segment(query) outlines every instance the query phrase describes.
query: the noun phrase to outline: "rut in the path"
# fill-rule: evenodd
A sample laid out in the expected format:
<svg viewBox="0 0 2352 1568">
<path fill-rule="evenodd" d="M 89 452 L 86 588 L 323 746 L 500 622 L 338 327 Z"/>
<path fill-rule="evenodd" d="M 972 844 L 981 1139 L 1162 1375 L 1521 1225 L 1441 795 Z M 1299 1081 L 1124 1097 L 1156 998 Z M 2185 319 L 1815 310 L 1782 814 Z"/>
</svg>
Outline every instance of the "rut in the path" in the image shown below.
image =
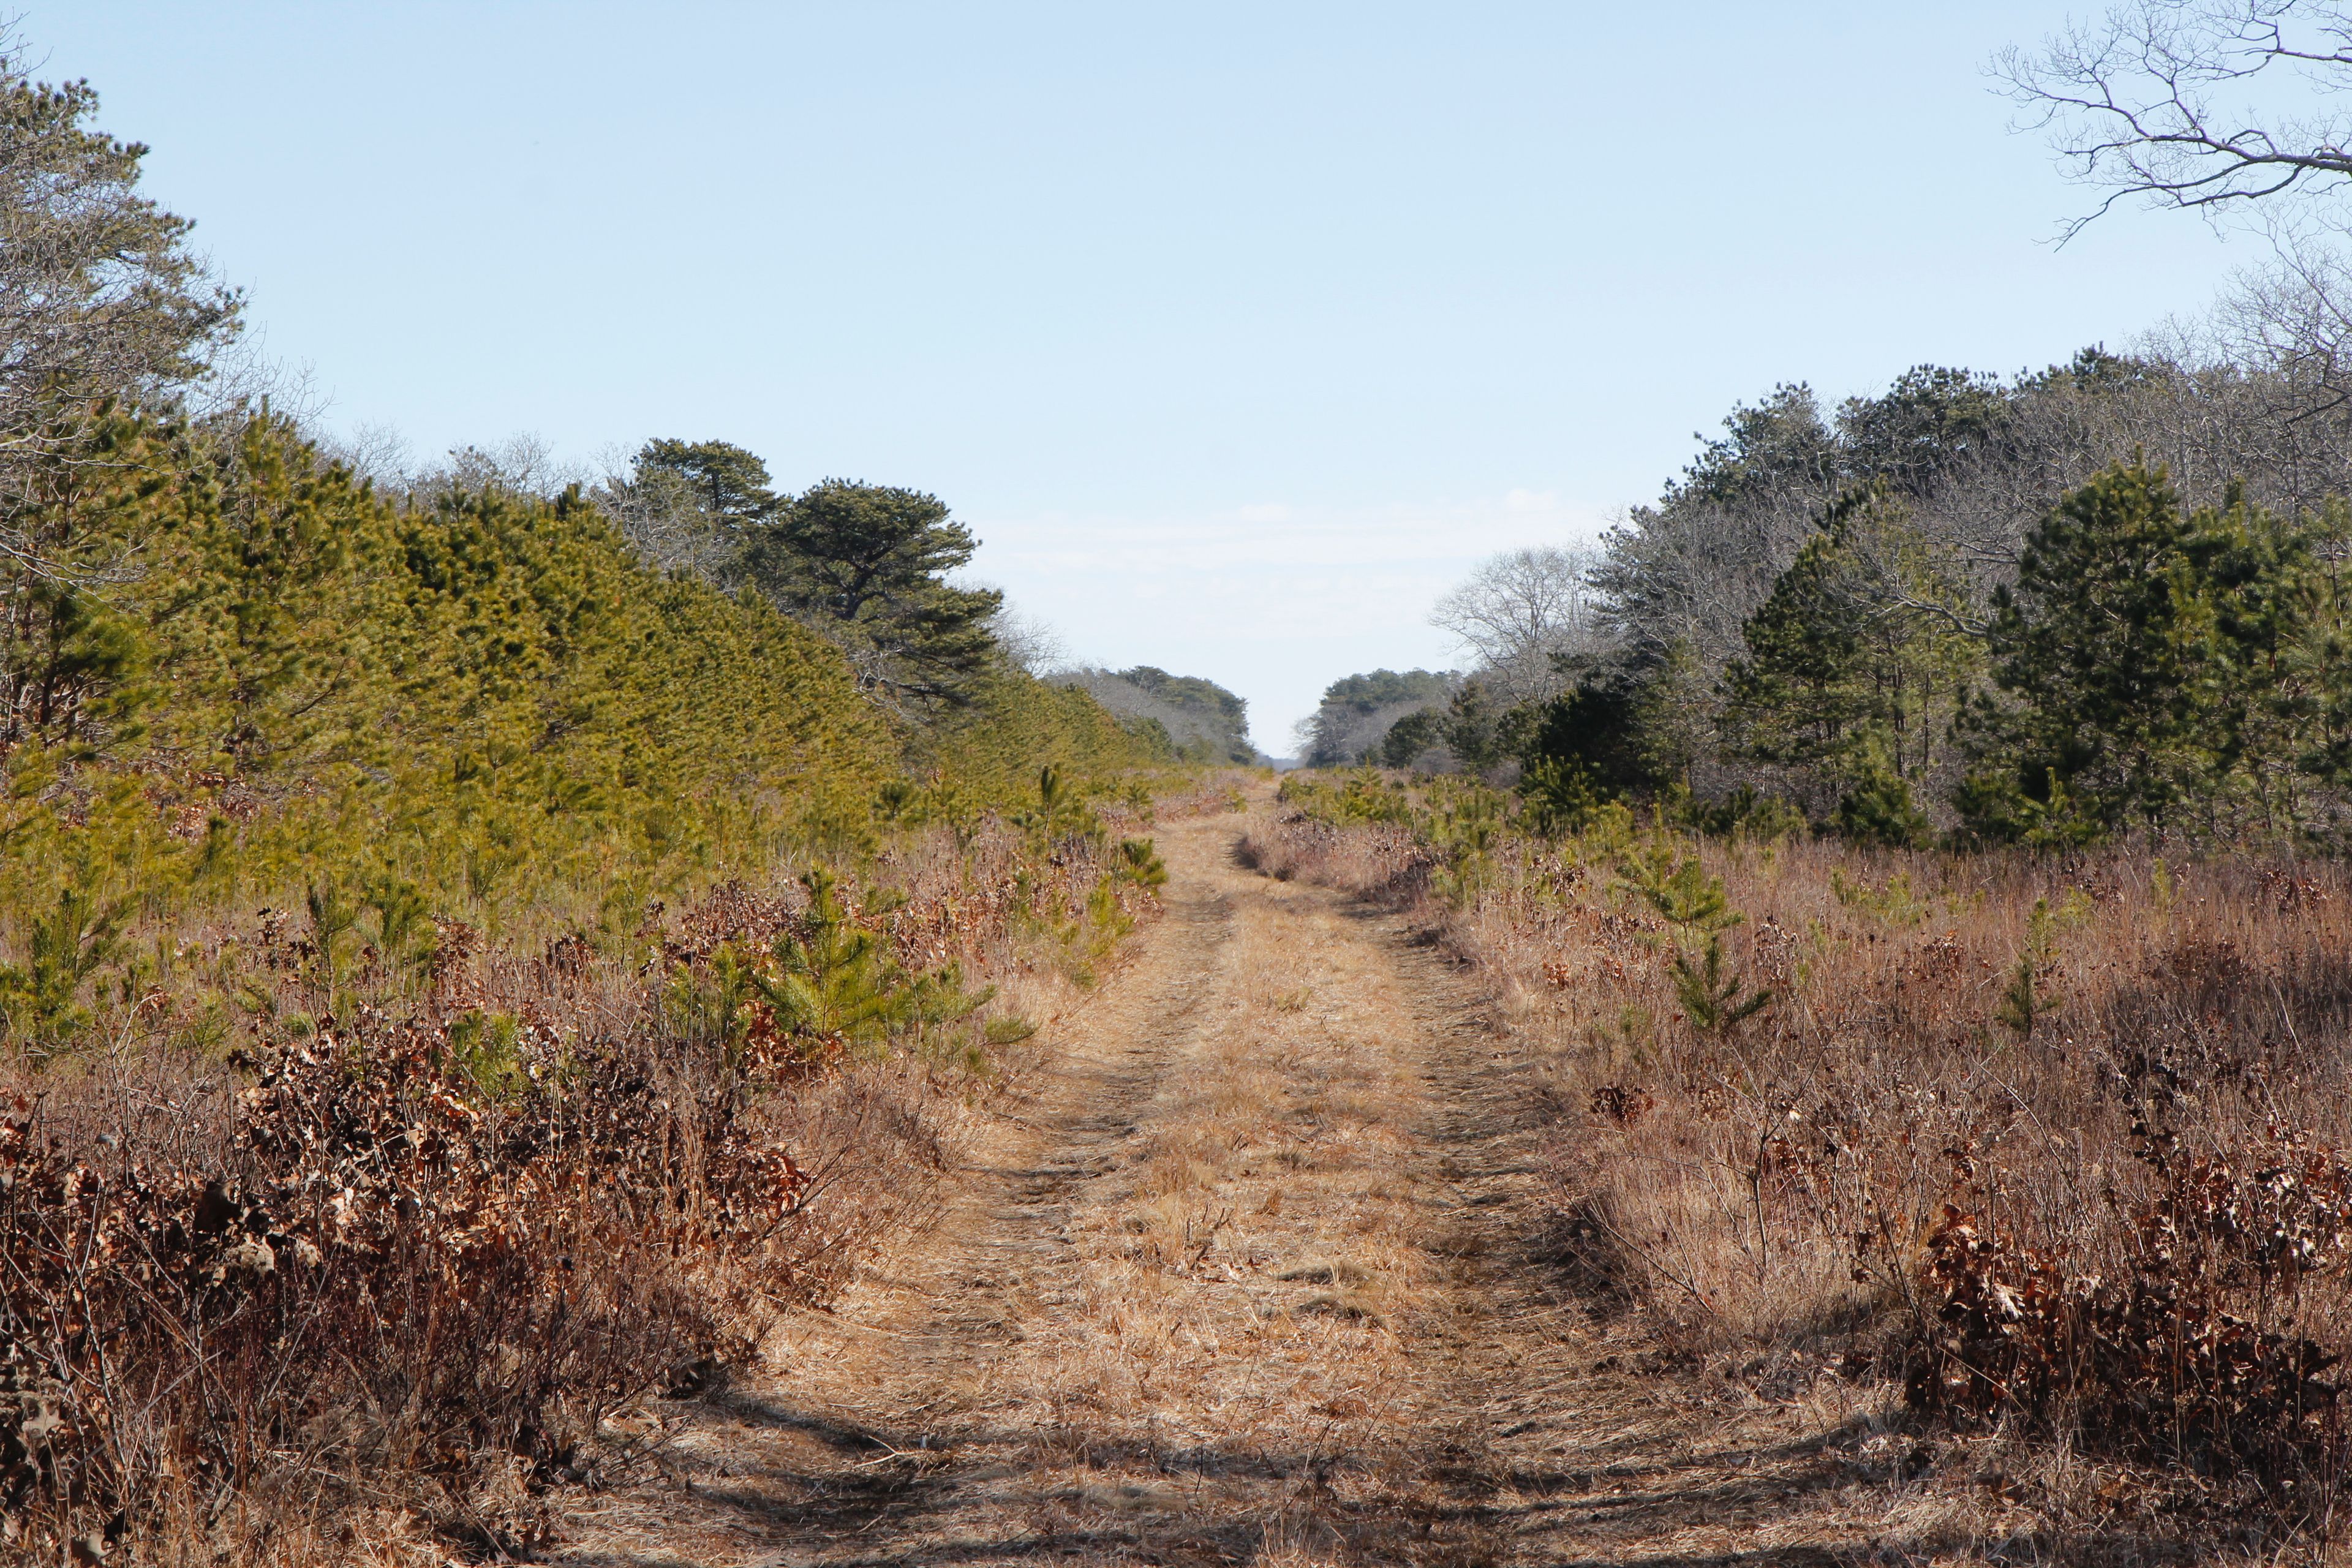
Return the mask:
<svg viewBox="0 0 2352 1568">
<path fill-rule="evenodd" d="M 1838 1477 L 1801 1420 L 1771 1410 L 1728 1411 L 1687 1383 L 1645 1376 L 1565 1291 L 1544 1257 L 1537 1125 L 1510 1044 L 1485 1022 L 1466 987 L 1400 927 L 1323 891 L 1261 879 L 1232 858 L 1242 819 L 1222 816 L 1164 828 L 1168 910 L 1130 962 L 1051 1044 L 1041 1097 L 971 1149 L 940 1226 L 830 1313 L 796 1316 L 772 1342 L 765 1369 L 693 1407 L 675 1483 L 580 1500 L 564 1561 L 580 1564 L 1155 1563 L 1805 1562 L 1870 1533 L 1833 1495 Z"/>
</svg>

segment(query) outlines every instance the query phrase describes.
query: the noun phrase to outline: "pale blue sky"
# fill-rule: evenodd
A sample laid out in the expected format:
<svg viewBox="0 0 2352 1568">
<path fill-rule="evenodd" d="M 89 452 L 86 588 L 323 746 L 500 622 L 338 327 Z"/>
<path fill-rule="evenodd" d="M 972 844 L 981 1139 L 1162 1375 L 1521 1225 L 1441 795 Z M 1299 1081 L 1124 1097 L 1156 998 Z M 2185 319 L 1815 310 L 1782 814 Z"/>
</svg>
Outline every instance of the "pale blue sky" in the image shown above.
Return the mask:
<svg viewBox="0 0 2352 1568">
<path fill-rule="evenodd" d="M 1428 605 L 1484 552 L 1592 534 L 1615 509 L 1650 498 L 1735 402 L 1802 378 L 1831 397 L 1874 388 L 1922 360 L 2011 372 L 2200 308 L 2253 249 L 2169 216 L 2126 213 L 2057 251 L 2053 222 L 2082 205 L 1981 75 L 1990 51 L 2058 26 L 2063 4 L 1304 5 L 347 5 L 33 0 L 21 30 L 49 77 L 87 76 L 103 93 L 107 128 L 152 143 L 152 192 L 189 216 L 278 357 L 312 367 L 333 426 L 394 425 L 423 452 L 531 431 L 574 458 L 657 435 L 733 439 L 762 454 L 785 488 L 835 474 L 936 490 L 985 541 L 975 567 L 1091 660 L 1208 675 L 1249 697 L 1259 743 L 1277 752 L 1328 679 L 1364 668 L 1451 662 Z"/>
</svg>

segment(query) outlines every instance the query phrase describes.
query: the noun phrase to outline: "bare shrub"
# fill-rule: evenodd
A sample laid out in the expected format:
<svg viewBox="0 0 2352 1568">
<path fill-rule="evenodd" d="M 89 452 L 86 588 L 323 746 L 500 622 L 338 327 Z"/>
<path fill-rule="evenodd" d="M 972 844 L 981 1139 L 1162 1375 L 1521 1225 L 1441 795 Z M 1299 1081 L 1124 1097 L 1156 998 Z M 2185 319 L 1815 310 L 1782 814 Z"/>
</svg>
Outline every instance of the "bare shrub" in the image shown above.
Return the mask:
<svg viewBox="0 0 2352 1568">
<path fill-rule="evenodd" d="M 1415 902 L 1425 889 L 1429 872 L 1437 858 L 1406 829 L 1391 826 L 1339 826 L 1293 813 L 1271 825 L 1253 825 L 1241 839 L 1236 852 L 1244 865 L 1279 879 L 1346 888 L 1391 905 L 1403 907 Z"/>
</svg>

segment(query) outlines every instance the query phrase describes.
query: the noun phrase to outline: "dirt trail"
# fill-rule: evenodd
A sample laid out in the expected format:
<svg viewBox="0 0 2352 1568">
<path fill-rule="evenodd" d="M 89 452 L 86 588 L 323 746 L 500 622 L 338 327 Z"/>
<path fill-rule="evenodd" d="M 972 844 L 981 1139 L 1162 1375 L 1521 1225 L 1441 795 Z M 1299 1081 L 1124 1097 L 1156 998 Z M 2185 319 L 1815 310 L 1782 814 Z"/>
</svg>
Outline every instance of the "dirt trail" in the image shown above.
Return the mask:
<svg viewBox="0 0 2352 1568">
<path fill-rule="evenodd" d="M 1164 826 L 1167 911 L 1105 988 L 1051 1040 L 1039 1098 L 973 1148 L 937 1230 L 829 1313 L 797 1315 L 769 1345 L 769 1372 L 695 1404 L 670 1483 L 581 1499 L 562 1561 L 580 1565 L 1097 1563 L 1728 1563 L 1853 1561 L 1874 1542 L 1818 1423 L 1642 1357 L 1641 1342 L 1591 1319 L 1545 1254 L 1535 1120 L 1519 1060 L 1462 980 L 1403 926 L 1323 890 L 1270 881 L 1235 863 L 1238 815 Z"/>
</svg>

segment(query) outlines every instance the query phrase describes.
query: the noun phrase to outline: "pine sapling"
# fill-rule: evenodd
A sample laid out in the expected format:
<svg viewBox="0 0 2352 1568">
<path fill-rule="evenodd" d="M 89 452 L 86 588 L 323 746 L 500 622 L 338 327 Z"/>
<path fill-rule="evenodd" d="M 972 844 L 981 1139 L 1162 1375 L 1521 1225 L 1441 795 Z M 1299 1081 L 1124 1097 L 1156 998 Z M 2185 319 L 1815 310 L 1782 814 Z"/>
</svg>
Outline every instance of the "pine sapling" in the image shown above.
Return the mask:
<svg viewBox="0 0 2352 1568">
<path fill-rule="evenodd" d="M 2015 1033 L 2021 1041 L 2031 1038 L 2039 1021 L 2060 1005 L 2063 999 L 2057 993 L 2042 988 L 2041 977 L 2052 960 L 2053 950 L 2053 918 L 2047 898 L 2037 900 L 2029 921 L 2028 941 L 1995 1007 L 1994 1019 Z"/>
<path fill-rule="evenodd" d="M 433 933 L 427 900 L 415 884 L 388 873 L 372 879 L 362 890 L 361 907 L 375 916 L 375 941 L 385 968 L 396 973 L 412 971 L 430 961 Z"/>
<path fill-rule="evenodd" d="M 1743 923 L 1745 916 L 1729 909 L 1721 878 L 1706 875 L 1698 856 L 1679 857 L 1671 841 L 1662 837 L 1638 858 L 1629 858 L 1619 868 L 1625 883 L 1671 924 L 1686 933 L 1714 933 Z"/>
<path fill-rule="evenodd" d="M 1772 990 L 1760 988 L 1743 996 L 1744 980 L 1738 973 L 1727 972 L 1720 935 L 1709 933 L 1700 959 L 1696 963 L 1687 952 L 1678 952 L 1673 960 L 1672 972 L 1677 995 L 1685 1016 L 1695 1026 L 1711 1034 L 1725 1034 L 1768 1006 L 1776 998 Z"/>
<path fill-rule="evenodd" d="M 1113 874 L 1120 879 L 1144 889 L 1155 889 L 1167 883 L 1168 875 L 1163 862 L 1157 853 L 1152 840 L 1129 838 L 1121 840 L 1118 858 L 1113 867 Z"/>
<path fill-rule="evenodd" d="M 81 987 L 119 949 L 117 931 L 124 911 L 121 903 L 101 905 L 85 885 L 62 889 L 55 908 L 32 921 L 26 934 L 26 962 L 22 965 L 0 965 L 0 1005 L 14 1035 L 47 1049 L 59 1047 L 89 1018 L 78 1001 Z"/>
<path fill-rule="evenodd" d="M 1671 841 L 1662 836 L 1647 851 L 1620 867 L 1625 882 L 1676 929 L 1677 943 L 1670 972 L 1684 1012 L 1694 1026 L 1710 1034 L 1724 1034 L 1769 1005 L 1775 995 L 1769 988 L 1747 992 L 1743 977 L 1727 970 L 1720 933 L 1744 922 L 1744 915 L 1729 908 L 1721 878 L 1706 875 L 1698 856 L 1678 857 Z M 1703 939 L 1695 959 L 1692 948 Z"/>
<path fill-rule="evenodd" d="M 359 907 L 332 885 L 311 884 L 306 892 L 306 907 L 310 918 L 321 987 L 331 999 L 341 977 L 337 952 L 341 940 L 356 928 Z"/>
<path fill-rule="evenodd" d="M 853 1047 L 880 1048 L 902 1030 L 961 1020 L 993 996 L 992 989 L 967 993 L 953 964 L 926 974 L 910 975 L 899 965 L 883 934 L 860 923 L 844 901 L 835 875 L 821 868 L 803 877 L 811 902 L 797 925 L 778 934 L 770 961 L 749 977 L 779 1025 L 807 1041 L 813 1050 Z"/>
</svg>

